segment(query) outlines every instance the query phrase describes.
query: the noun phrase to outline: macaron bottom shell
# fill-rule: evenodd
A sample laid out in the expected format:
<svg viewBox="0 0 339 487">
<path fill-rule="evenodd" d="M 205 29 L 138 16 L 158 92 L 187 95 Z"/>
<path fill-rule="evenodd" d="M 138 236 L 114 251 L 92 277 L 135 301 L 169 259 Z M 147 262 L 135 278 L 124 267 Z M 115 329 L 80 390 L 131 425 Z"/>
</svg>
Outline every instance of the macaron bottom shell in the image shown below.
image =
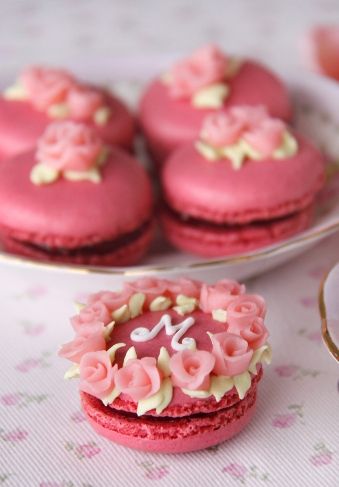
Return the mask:
<svg viewBox="0 0 339 487">
<path fill-rule="evenodd" d="M 217 225 L 208 222 L 191 219 L 186 220 L 178 214 L 168 208 L 164 208 L 161 213 L 161 224 L 167 239 L 173 246 L 182 250 L 205 257 L 221 257 L 258 249 L 276 243 L 292 236 L 308 228 L 312 221 L 314 210 L 314 206 L 312 205 L 305 209 L 282 218 L 240 225 Z"/>
<path fill-rule="evenodd" d="M 124 266 L 131 265 L 139 261 L 146 253 L 152 241 L 154 230 L 154 225 L 152 221 L 142 226 L 134 232 L 111 241 L 106 241 L 95 245 L 81 246 L 70 249 L 60 247 L 58 248 L 49 248 L 43 245 L 39 246 L 36 242 L 32 243 L 27 240 L 20 233 L 20 239 L 15 237 L 12 232 L 7 232 L 3 229 L 0 230 L 0 242 L 4 249 L 9 253 L 31 258 L 39 261 L 65 263 L 80 265 L 117 266 Z"/>
<path fill-rule="evenodd" d="M 82 407 L 88 421 L 96 432 L 114 442 L 127 447 L 155 453 L 181 453 L 199 450 L 214 446 L 233 437 L 241 431 L 252 418 L 255 411 L 256 395 L 256 384 L 250 390 L 243 400 L 237 402 L 234 406 L 208 414 L 198 414 L 181 418 L 160 418 L 140 416 L 115 410 L 104 406 L 101 401 L 85 393 L 81 393 Z"/>
</svg>

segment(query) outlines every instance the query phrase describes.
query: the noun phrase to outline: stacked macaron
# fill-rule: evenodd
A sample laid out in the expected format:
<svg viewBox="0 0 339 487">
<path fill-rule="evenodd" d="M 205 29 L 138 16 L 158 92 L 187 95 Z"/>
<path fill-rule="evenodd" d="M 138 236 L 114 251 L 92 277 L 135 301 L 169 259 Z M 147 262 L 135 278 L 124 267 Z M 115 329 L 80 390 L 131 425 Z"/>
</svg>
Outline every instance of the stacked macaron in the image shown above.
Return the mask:
<svg viewBox="0 0 339 487">
<path fill-rule="evenodd" d="M 84 264 L 107 265 L 127 265 L 136 262 L 145 254 L 152 237 L 152 194 L 150 181 L 143 167 L 128 153 L 116 147 L 107 144 L 90 125 L 69 121 L 59 121 L 49 125 L 34 148 L 0 163 L 0 241 L 7 251 L 22 255 L 33 257 L 40 260 Z"/>
<path fill-rule="evenodd" d="M 163 226 L 168 239 L 176 246 L 184 250 L 207 256 L 222 256 L 255 249 L 276 242 L 304 229 L 309 225 L 312 217 L 314 199 L 325 181 L 324 158 L 312 143 L 291 129 L 281 120 L 271 117 L 264 107 L 241 106 L 208 116 L 204 121 L 198 138 L 174 151 L 167 161 L 162 173 L 163 192 L 166 203 L 162 216 Z"/>
<path fill-rule="evenodd" d="M 56 120 L 68 120 L 77 121 L 88 124 L 107 143 L 120 146 L 127 149 L 132 147 L 134 132 L 134 119 L 122 101 L 106 90 L 80 81 L 67 71 L 37 66 L 32 66 L 23 71 L 14 85 L 6 89 L 0 99 L 0 157 L 4 158 L 32 148 L 44 131 L 48 124 Z"/>
<path fill-rule="evenodd" d="M 211 286 L 186 279 L 174 281 L 150 279 L 144 279 L 134 282 L 127 282 L 121 292 L 103 291 L 90 296 L 82 311 L 71 319 L 76 338 L 61 347 L 60 355 L 73 363 L 64 377 L 68 379 L 78 377 L 82 406 L 88 420 L 96 432 L 124 446 L 153 452 L 176 453 L 197 450 L 215 445 L 232 437 L 241 431 L 252 418 L 255 407 L 258 383 L 262 377 L 262 363 L 270 363 L 271 349 L 267 342 L 268 332 L 264 323 L 266 308 L 264 299 L 257 295 L 245 294 L 245 286 L 225 279 Z"/>
<path fill-rule="evenodd" d="M 279 78 L 268 69 L 257 62 L 251 60 L 234 58 L 213 45 L 209 45 L 195 52 L 189 57 L 175 64 L 169 71 L 152 82 L 143 95 L 140 105 L 140 122 L 151 152 L 158 164 L 162 163 L 175 148 L 198 137 L 204 118 L 219 109 L 226 109 L 241 105 L 265 105 L 272 116 L 286 120 L 290 120 L 292 113 L 291 105 L 287 90 Z"/>
</svg>

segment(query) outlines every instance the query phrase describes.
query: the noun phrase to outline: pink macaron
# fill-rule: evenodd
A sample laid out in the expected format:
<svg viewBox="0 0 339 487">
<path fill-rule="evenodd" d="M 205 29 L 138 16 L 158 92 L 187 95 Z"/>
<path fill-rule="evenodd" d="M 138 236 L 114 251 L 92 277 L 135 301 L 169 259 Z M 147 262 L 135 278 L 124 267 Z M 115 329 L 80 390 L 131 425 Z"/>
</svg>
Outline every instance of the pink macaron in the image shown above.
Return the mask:
<svg viewBox="0 0 339 487">
<path fill-rule="evenodd" d="M 122 101 L 114 95 L 103 89 L 79 81 L 71 74 L 63 70 L 34 66 L 24 70 L 15 84 L 7 89 L 0 98 L 0 157 L 5 158 L 30 149 L 35 145 L 38 138 L 43 132 L 48 124 L 55 120 L 69 120 L 78 121 L 88 124 L 107 143 L 119 146 L 129 150 L 132 146 L 135 129 L 134 119 Z"/>
<path fill-rule="evenodd" d="M 164 453 L 181 453 L 211 447 L 238 434 L 252 418 L 255 408 L 258 383 L 262 377 L 262 364 L 271 362 L 271 349 L 267 342 L 268 332 L 264 323 L 266 308 L 264 299 L 257 295 L 245 295 L 245 286 L 226 279 L 210 286 L 183 278 L 173 281 L 144 278 L 138 281 L 125 283 L 121 292 L 104 291 L 91 295 L 79 314 L 70 319 L 76 336 L 62 347 L 58 355 L 71 361 L 72 365 L 64 378 L 78 377 L 82 406 L 88 421 L 97 433 L 121 445 L 146 451 Z"/>
<path fill-rule="evenodd" d="M 7 251 L 41 260 L 82 264 L 107 265 L 128 265 L 140 260 L 149 246 L 153 232 L 151 183 L 144 169 L 131 155 L 118 148 L 106 145 L 94 130 L 89 125 L 68 121 L 52 123 L 38 140 L 37 148 L 3 161 L 0 166 L 0 242 Z"/>
<path fill-rule="evenodd" d="M 171 68 L 169 72 L 153 81 L 147 88 L 141 100 L 140 107 L 140 123 L 152 154 L 158 163 L 162 162 L 174 149 L 181 145 L 197 138 L 204 118 L 217 110 L 242 105 L 265 105 L 272 116 L 287 120 L 291 118 L 292 111 L 289 96 L 286 88 L 277 76 L 268 69 L 255 61 L 235 59 L 225 54 L 218 48 L 214 46 L 207 46 L 192 54 L 189 58 L 180 61 Z"/>
<path fill-rule="evenodd" d="M 245 106 L 208 116 L 204 122 L 198 139 L 179 148 L 170 157 L 163 168 L 162 177 L 163 194 L 166 205 L 162 215 L 162 223 L 168 239 L 178 248 L 201 255 L 217 257 L 248 251 L 274 243 L 304 229 L 310 224 L 314 199 L 325 182 L 325 161 L 320 152 L 305 138 L 294 132 L 283 121 L 270 117 L 263 107 L 251 107 Z"/>
</svg>

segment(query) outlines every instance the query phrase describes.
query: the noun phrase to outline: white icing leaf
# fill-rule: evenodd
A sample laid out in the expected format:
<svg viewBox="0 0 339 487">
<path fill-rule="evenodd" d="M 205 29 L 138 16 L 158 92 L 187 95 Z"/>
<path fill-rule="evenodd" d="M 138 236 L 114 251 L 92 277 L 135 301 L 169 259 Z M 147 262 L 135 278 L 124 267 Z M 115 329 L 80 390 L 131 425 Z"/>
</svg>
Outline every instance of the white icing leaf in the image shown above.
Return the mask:
<svg viewBox="0 0 339 487">
<path fill-rule="evenodd" d="M 85 171 L 78 171 L 68 170 L 63 172 L 63 177 L 68 180 L 76 182 L 77 181 L 89 181 L 93 183 L 97 183 L 101 182 L 101 174 L 97 167 L 92 168 Z"/>
<path fill-rule="evenodd" d="M 12 86 L 9 87 L 4 91 L 3 96 L 5 99 L 12 100 L 19 100 L 17 101 L 25 100 L 29 97 L 28 96 L 23 86 L 18 83 L 17 83 Z"/>
<path fill-rule="evenodd" d="M 200 89 L 193 95 L 192 100 L 192 105 L 197 108 L 222 108 L 224 101 L 229 94 L 230 90 L 228 86 L 224 83 L 216 83 Z"/>
<path fill-rule="evenodd" d="M 38 185 L 47 184 L 51 183 L 55 181 L 59 178 L 59 170 L 55 169 L 43 164 L 44 163 L 39 163 L 32 167 L 30 174 L 30 179 L 33 184 Z"/>
<path fill-rule="evenodd" d="M 170 369 L 169 365 L 170 357 L 166 348 L 165 347 L 161 347 L 158 358 L 157 363 L 158 369 L 160 369 L 165 377 L 168 377 L 170 374 Z"/>
<path fill-rule="evenodd" d="M 222 309 L 216 309 L 212 311 L 212 316 L 215 321 L 220 321 L 218 322 L 226 323 L 227 319 L 227 311 Z"/>
<path fill-rule="evenodd" d="M 257 373 L 256 365 L 261 362 L 263 362 L 267 364 L 270 364 L 272 356 L 272 351 L 271 346 L 267 343 L 261 347 L 254 351 L 248 370 L 253 374 L 256 375 Z"/>
<path fill-rule="evenodd" d="M 79 364 L 73 364 L 66 372 L 64 375 L 64 379 L 68 380 L 74 378 L 78 378 L 80 375 L 80 371 Z"/>
<path fill-rule="evenodd" d="M 127 350 L 123 363 L 123 366 L 125 366 L 129 360 L 138 358 L 137 357 L 137 355 L 134 345 Z"/>
<path fill-rule="evenodd" d="M 117 350 L 121 348 L 126 346 L 126 344 L 124 343 L 119 343 L 115 344 L 108 349 L 107 352 L 109 355 L 111 362 L 113 363 L 115 358 L 115 354 Z"/>
<path fill-rule="evenodd" d="M 198 390 L 192 390 L 184 388 L 181 388 L 182 392 L 187 395 L 193 398 L 197 398 L 202 399 L 207 398 L 211 395 L 210 391 Z"/>
<path fill-rule="evenodd" d="M 145 294 L 141 293 L 134 293 L 129 300 L 129 305 L 128 303 L 131 318 L 134 318 L 138 316 L 142 313 L 142 309 L 146 298 Z"/>
<path fill-rule="evenodd" d="M 109 107 L 101 107 L 95 111 L 93 118 L 95 124 L 101 126 L 106 125 L 110 117 L 111 113 L 111 111 Z"/>
<path fill-rule="evenodd" d="M 211 381 L 210 390 L 210 394 L 212 394 L 215 398 L 218 403 L 222 397 L 229 391 L 233 388 L 234 384 L 232 379 L 231 377 L 221 376 L 212 376 Z"/>
<path fill-rule="evenodd" d="M 242 400 L 245 396 L 246 392 L 248 391 L 251 386 L 251 377 L 249 372 L 245 370 L 245 372 L 239 375 L 233 377 L 234 385 L 236 387 L 240 400 Z"/>
<path fill-rule="evenodd" d="M 198 152 L 205 158 L 210 161 L 213 162 L 220 159 L 220 155 L 218 151 L 213 147 L 206 143 L 201 141 L 196 141 L 195 143 L 195 147 Z"/>
<path fill-rule="evenodd" d="M 74 302 L 74 306 L 77 313 L 79 313 L 86 305 L 86 304 L 78 302 Z"/>
<path fill-rule="evenodd" d="M 168 405 L 172 401 L 173 389 L 172 383 L 170 378 L 165 378 L 162 382 L 159 391 L 155 394 L 148 398 L 140 400 L 138 403 L 137 411 L 137 415 L 140 416 L 151 410 L 155 409 L 157 414 L 160 414 Z"/>
<path fill-rule="evenodd" d="M 280 159 L 290 157 L 296 154 L 298 150 L 298 144 L 296 139 L 286 130 L 283 135 L 283 139 L 281 145 L 274 151 L 273 156 L 276 159 Z"/>
<path fill-rule="evenodd" d="M 107 406 L 110 404 L 119 396 L 120 392 L 118 389 L 114 388 L 111 392 L 110 394 L 109 394 L 105 397 L 101 399 L 103 404 L 106 406 Z"/>
<path fill-rule="evenodd" d="M 108 323 L 105 327 L 103 331 L 103 335 L 105 340 L 107 341 L 109 339 L 114 327 L 115 323 L 113 320 L 112 322 Z"/>
<path fill-rule="evenodd" d="M 67 117 L 70 115 L 70 111 L 68 105 L 65 103 L 62 103 L 58 104 L 54 104 L 49 107 L 47 112 L 50 117 L 53 118 L 62 119 Z"/>
<path fill-rule="evenodd" d="M 150 304 L 150 311 L 162 311 L 166 310 L 171 306 L 172 302 L 170 299 L 164 296 L 157 296 Z"/>
<path fill-rule="evenodd" d="M 129 320 L 130 318 L 130 313 L 129 308 L 127 304 L 125 304 L 111 313 L 114 320 L 118 323 L 123 323 Z"/>
</svg>

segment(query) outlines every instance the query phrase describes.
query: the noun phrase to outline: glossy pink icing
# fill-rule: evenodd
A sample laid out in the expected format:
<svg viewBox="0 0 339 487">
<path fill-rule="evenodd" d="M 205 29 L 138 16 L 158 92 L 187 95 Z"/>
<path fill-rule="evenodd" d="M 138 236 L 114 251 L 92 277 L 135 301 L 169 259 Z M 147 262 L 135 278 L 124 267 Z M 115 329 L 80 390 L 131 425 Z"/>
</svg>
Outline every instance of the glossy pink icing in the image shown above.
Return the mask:
<svg viewBox="0 0 339 487">
<path fill-rule="evenodd" d="M 210 385 L 210 376 L 215 364 L 215 357 L 209 352 L 201 350 L 195 351 L 186 350 L 175 353 L 171 356 L 170 363 L 171 376 L 173 385 L 191 390 L 208 390 Z"/>
<path fill-rule="evenodd" d="M 230 333 L 226 332 L 219 333 L 211 336 L 212 346 L 212 353 L 215 358 L 214 372 L 219 375 L 232 376 L 240 374 L 246 371 L 248 367 L 253 354 L 253 350 L 249 348 L 247 341 L 235 334 Z"/>
<path fill-rule="evenodd" d="M 35 164 L 34 151 L 22 154 L 11 160 L 3 161 L 0 167 L 0 227 L 22 239 L 23 235 L 28 241 L 54 246 L 73 248 L 85 244 L 89 245 L 111 239 L 137 229 L 145 222 L 151 221 L 152 213 L 152 194 L 150 181 L 143 167 L 128 154 L 116 148 L 111 148 L 106 162 L 102 168 L 100 185 L 86 181 L 70 182 L 61 178 L 53 184 L 37 187 L 30 182 L 30 171 Z"/>
<path fill-rule="evenodd" d="M 298 144 L 298 151 L 294 156 L 280 160 L 268 158 L 259 162 L 250 160 L 246 162 L 240 171 L 235 171 L 227 159 L 214 163 L 206 160 L 195 148 L 193 144 L 187 144 L 179 149 L 170 157 L 165 166 L 162 175 L 162 181 L 165 199 L 172 208 L 181 213 L 216 223 L 244 223 L 257 220 L 264 220 L 286 215 L 309 206 L 317 193 L 324 183 L 325 160 L 321 153 L 309 141 L 297 134 L 292 134 L 296 137 Z"/>
<path fill-rule="evenodd" d="M 20 82 L 25 90 L 32 105 L 38 110 L 44 111 L 48 109 L 51 105 L 60 103 L 64 101 L 70 88 L 76 84 L 75 79 L 67 72 L 63 70 L 48 68 L 37 66 L 31 66 L 24 70 L 20 76 Z"/>
<path fill-rule="evenodd" d="M 70 121 L 61 121 L 50 124 L 42 135 L 38 140 L 36 158 L 38 162 L 55 169 L 63 171 L 71 170 L 78 171 L 85 171 L 96 166 L 97 161 L 104 146 L 101 140 L 93 129 L 84 124 Z"/>
<path fill-rule="evenodd" d="M 109 354 L 105 351 L 94 351 L 83 356 L 80 362 L 80 381 L 79 388 L 81 391 L 86 392 L 99 399 L 105 397 L 111 390 L 114 385 L 115 376 L 117 371 L 117 366 L 112 366 Z"/>
<path fill-rule="evenodd" d="M 196 51 L 189 57 L 175 64 L 171 69 L 169 73 L 169 91 L 171 96 L 179 99 L 184 98 L 190 98 L 197 90 L 214 83 L 225 80 L 226 75 L 226 71 L 229 61 L 228 57 L 217 47 L 213 45 L 208 45 Z"/>
<path fill-rule="evenodd" d="M 28 101 L 10 101 L 0 96 L 0 154 L 3 159 L 14 156 L 16 154 L 29 150 L 36 144 L 37 140 L 51 122 L 51 119 L 44 113 L 35 109 Z M 86 121 L 106 143 L 120 146 L 129 150 L 132 144 L 135 130 L 135 124 L 132 116 L 124 104 L 117 98 L 107 94 L 105 104 L 110 110 L 110 117 L 105 125 L 97 125 L 92 121 Z"/>
<path fill-rule="evenodd" d="M 117 371 L 115 375 L 115 383 L 118 390 L 132 398 L 135 402 L 149 397 L 156 393 L 160 388 L 162 376 L 156 364 L 156 359 L 153 357 L 144 357 L 140 359 L 130 359 L 125 366 Z"/>
<path fill-rule="evenodd" d="M 232 145 L 242 139 L 249 143 L 251 147 L 257 151 L 263 157 L 269 157 L 281 144 L 286 125 L 283 121 L 270 117 L 265 107 L 260 106 L 256 107 L 246 106 L 233 107 L 228 112 L 217 112 L 207 117 L 203 123 L 201 133 L 201 139 L 216 148 Z"/>
<path fill-rule="evenodd" d="M 70 89 L 67 95 L 67 99 L 66 101 L 70 111 L 70 117 L 75 120 L 82 121 L 87 121 L 93 116 L 97 109 L 105 106 L 105 99 L 104 94 L 97 89 L 84 85 L 78 85 L 80 86 L 75 86 Z"/>
<path fill-rule="evenodd" d="M 232 280 L 224 279 L 219 281 L 214 285 L 203 284 L 201 289 L 200 300 L 200 308 L 205 312 L 211 312 L 217 309 L 227 309 L 228 305 L 234 300 L 236 296 L 240 295 L 245 293 L 245 286 L 240 284 Z"/>
<path fill-rule="evenodd" d="M 203 121 L 207 115 L 216 112 L 212 109 L 195 109 L 188 100 L 176 100 L 170 94 L 167 86 L 160 80 L 155 80 L 147 89 L 140 102 L 140 118 L 141 124 L 153 154 L 159 162 L 166 158 L 175 148 L 184 143 L 198 139 Z M 288 93 L 281 81 L 270 71 L 256 62 L 250 61 L 245 61 L 236 75 L 227 82 L 230 88 L 230 93 L 224 103 L 224 109 L 242 105 L 249 105 L 253 106 L 262 105 L 266 106 L 271 116 L 289 121 L 292 111 Z"/>
</svg>

